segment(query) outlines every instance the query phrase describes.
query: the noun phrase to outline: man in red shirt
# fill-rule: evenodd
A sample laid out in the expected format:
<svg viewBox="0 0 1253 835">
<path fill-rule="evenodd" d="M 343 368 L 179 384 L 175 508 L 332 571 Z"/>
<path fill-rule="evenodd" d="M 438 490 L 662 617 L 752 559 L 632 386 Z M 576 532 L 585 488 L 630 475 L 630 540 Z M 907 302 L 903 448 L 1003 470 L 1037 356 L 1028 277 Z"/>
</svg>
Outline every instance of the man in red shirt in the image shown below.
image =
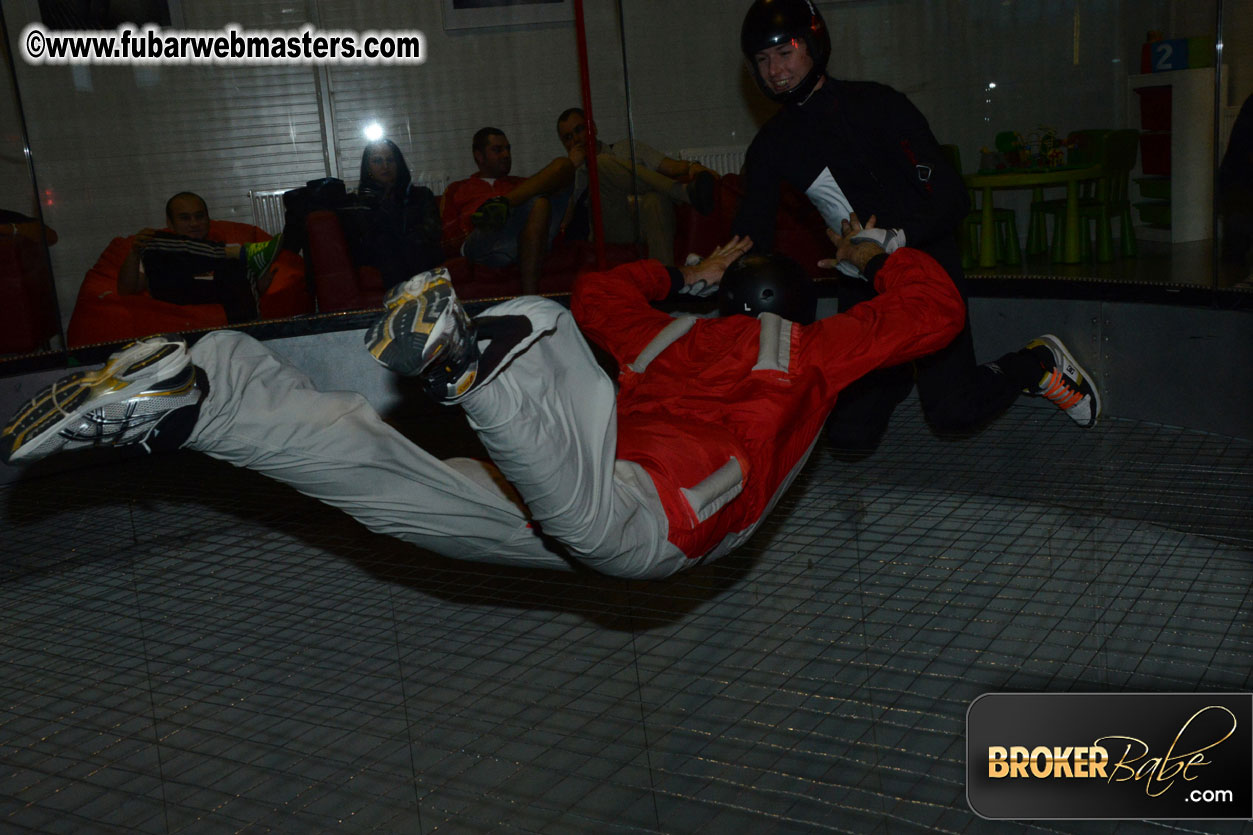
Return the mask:
<svg viewBox="0 0 1253 835">
<path fill-rule="evenodd" d="M 445 190 L 441 210 L 443 221 L 443 243 L 446 249 L 455 249 L 475 263 L 496 267 L 519 264 L 523 294 L 536 294 L 543 258 L 558 233 L 573 182 L 574 163 L 567 157 L 558 157 L 530 178 L 510 176 L 512 164 L 510 143 L 502 130 L 486 126 L 474 134 L 472 149 L 478 171 L 469 178 L 451 183 Z"/>
</svg>

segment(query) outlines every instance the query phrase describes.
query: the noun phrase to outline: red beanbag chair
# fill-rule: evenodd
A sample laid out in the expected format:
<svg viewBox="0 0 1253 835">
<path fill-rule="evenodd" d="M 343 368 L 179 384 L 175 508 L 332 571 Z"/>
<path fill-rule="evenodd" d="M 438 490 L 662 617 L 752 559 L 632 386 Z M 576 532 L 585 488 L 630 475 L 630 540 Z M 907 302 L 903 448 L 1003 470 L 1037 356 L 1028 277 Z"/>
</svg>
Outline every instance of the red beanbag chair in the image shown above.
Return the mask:
<svg viewBox="0 0 1253 835">
<path fill-rule="evenodd" d="M 131 248 L 132 236 L 113 239 L 86 275 L 80 288 L 67 332 L 67 344 L 72 348 L 93 344 L 123 341 L 162 332 L 178 332 L 227 326 L 224 307 L 216 304 L 179 305 L 154 299 L 146 292 L 133 295 L 120 295 L 117 285 L 118 273 Z M 284 250 L 276 260 L 274 278 L 259 304 L 262 318 L 283 318 L 313 312 L 313 304 L 306 287 L 303 259 L 293 253 Z M 263 230 L 250 224 L 213 220 L 210 225 L 209 239 L 238 244 L 266 241 L 271 237 Z"/>
</svg>

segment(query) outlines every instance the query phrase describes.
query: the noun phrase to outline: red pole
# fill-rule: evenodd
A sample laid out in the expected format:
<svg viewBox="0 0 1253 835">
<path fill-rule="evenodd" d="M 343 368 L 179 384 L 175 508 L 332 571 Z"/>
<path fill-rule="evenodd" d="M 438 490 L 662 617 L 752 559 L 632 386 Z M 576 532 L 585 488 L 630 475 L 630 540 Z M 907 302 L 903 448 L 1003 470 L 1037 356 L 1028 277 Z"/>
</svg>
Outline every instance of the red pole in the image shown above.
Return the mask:
<svg viewBox="0 0 1253 835">
<path fill-rule="evenodd" d="M 595 121 L 593 117 L 584 12 L 582 0 L 574 0 L 576 31 L 582 98 L 582 105 L 586 118 L 586 162 L 588 170 L 589 190 L 589 202 L 594 240 L 597 269 L 603 271 L 606 267 L 606 258 L 597 163 L 595 150 L 597 146 Z"/>
</svg>

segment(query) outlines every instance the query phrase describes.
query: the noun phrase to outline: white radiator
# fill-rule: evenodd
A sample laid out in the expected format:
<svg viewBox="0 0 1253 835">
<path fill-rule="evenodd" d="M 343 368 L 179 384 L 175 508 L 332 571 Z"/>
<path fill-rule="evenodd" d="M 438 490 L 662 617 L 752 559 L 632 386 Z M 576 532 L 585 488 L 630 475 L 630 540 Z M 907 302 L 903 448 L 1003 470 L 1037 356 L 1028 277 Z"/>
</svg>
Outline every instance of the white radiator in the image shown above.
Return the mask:
<svg viewBox="0 0 1253 835">
<path fill-rule="evenodd" d="M 744 162 L 746 147 L 740 146 L 709 146 L 679 150 L 674 158 L 695 161 L 721 174 L 739 174 Z"/>
<path fill-rule="evenodd" d="M 285 213 L 282 196 L 287 190 L 249 190 L 248 195 L 251 203 L 253 218 L 253 224 L 263 229 L 271 235 L 278 235 L 283 230 Z"/>
</svg>

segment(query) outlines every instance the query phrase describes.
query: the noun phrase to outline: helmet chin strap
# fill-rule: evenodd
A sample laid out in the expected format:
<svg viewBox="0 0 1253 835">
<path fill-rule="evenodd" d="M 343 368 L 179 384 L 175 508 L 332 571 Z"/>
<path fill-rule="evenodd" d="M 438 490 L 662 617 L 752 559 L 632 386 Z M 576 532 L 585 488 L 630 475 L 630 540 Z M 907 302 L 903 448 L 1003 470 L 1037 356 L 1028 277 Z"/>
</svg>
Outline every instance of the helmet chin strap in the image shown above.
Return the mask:
<svg viewBox="0 0 1253 835">
<path fill-rule="evenodd" d="M 803 82 L 793 91 L 799 95 L 802 90 L 804 90 L 804 95 L 800 100 L 793 102 L 798 106 L 802 106 L 807 103 L 817 89 L 819 81 L 823 78 L 824 74 L 821 70 L 810 73 L 810 78 Z"/>
<path fill-rule="evenodd" d="M 759 71 L 754 67 L 754 74 L 760 87 L 771 100 L 781 103 L 802 106 L 810 99 L 817 87 L 819 80 L 825 76 L 825 71 L 815 66 L 810 72 L 797 86 L 782 92 L 772 90 L 769 85 L 761 76 Z"/>
</svg>

